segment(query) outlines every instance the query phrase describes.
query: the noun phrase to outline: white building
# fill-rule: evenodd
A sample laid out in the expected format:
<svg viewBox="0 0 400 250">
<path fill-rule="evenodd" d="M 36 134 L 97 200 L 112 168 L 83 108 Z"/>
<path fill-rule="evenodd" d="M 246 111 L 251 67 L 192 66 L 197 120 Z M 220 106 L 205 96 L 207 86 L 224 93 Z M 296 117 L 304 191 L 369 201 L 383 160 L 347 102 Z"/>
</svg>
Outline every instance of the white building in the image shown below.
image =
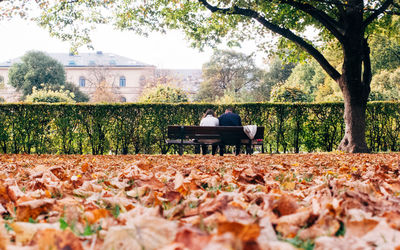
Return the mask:
<svg viewBox="0 0 400 250">
<path fill-rule="evenodd" d="M 109 53 L 103 53 L 99 51 L 95 53 L 83 53 L 76 55 L 64 53 L 52 53 L 47 54 L 64 65 L 66 74 L 66 80 L 75 84 L 80 87 L 81 91 L 91 96 L 95 91 L 99 84 L 103 84 L 113 92 L 117 93 L 121 101 L 133 102 L 137 100 L 141 93 L 144 86 L 145 79 L 154 76 L 155 66 L 143 63 L 132 59 Z M 12 64 L 20 62 L 20 57 L 0 64 L 0 96 L 9 102 L 18 101 L 21 95 L 16 92 L 14 88 L 8 85 L 8 71 Z"/>
</svg>

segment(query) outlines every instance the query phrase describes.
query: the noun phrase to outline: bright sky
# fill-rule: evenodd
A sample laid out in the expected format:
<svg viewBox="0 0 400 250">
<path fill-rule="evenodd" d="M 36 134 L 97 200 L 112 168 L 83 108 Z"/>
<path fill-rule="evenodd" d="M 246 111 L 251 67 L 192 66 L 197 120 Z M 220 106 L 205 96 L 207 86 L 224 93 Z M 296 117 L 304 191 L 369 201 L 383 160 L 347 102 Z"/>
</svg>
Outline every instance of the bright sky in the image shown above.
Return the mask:
<svg viewBox="0 0 400 250">
<path fill-rule="evenodd" d="M 87 52 L 102 51 L 105 53 L 113 53 L 146 63 L 154 65 L 160 68 L 181 69 L 201 69 L 203 63 L 208 61 L 213 52 L 209 49 L 204 52 L 199 52 L 199 50 L 191 48 L 189 42 L 185 40 L 183 34 L 177 31 L 171 31 L 166 35 L 158 34 L 154 34 L 147 38 L 138 36 L 129 31 L 121 32 L 113 30 L 112 27 L 105 26 L 98 30 L 92 36 L 94 51 L 89 51 L 85 46 L 77 50 L 80 52 Z M 55 38 L 50 37 L 47 31 L 39 27 L 36 24 L 18 20 L 7 22 L 0 22 L 0 63 L 13 58 L 19 57 L 29 50 L 38 50 L 51 53 L 60 52 L 68 53 L 70 46 L 68 42 L 63 42 Z"/>
</svg>

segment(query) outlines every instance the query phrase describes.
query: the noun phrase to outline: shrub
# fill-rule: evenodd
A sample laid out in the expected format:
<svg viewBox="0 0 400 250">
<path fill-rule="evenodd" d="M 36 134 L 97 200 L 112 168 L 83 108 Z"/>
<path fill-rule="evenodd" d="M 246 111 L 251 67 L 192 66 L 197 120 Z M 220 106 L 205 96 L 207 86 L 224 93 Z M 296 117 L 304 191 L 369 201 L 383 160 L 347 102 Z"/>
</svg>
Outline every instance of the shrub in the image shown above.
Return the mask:
<svg viewBox="0 0 400 250">
<path fill-rule="evenodd" d="M 206 109 L 213 108 L 218 115 L 223 113 L 228 105 L 210 104 L 145 104 L 141 103 L 129 104 L 70 104 L 62 103 L 48 104 L 42 103 L 24 104 L 0 103 L 0 152 L 7 153 L 33 153 L 94 154 L 161 153 L 173 152 L 177 150 L 176 146 L 169 147 L 166 143 L 168 125 L 196 125 L 200 123 L 201 116 Z M 264 146 L 268 152 L 332 151 L 337 147 L 344 134 L 343 113 L 343 103 L 337 103 L 299 104 L 259 103 L 230 104 L 240 115 L 244 124 L 252 124 L 265 127 Z M 400 151 L 400 102 L 373 102 L 368 104 L 366 136 L 368 145 L 373 151 Z M 187 152 L 193 152 L 190 147 L 186 147 Z"/>
<path fill-rule="evenodd" d="M 47 87 L 38 90 L 34 87 L 32 91 L 32 94 L 28 95 L 25 100 L 27 102 L 39 102 L 54 103 L 58 103 L 62 102 L 67 103 L 71 103 L 75 102 L 74 99 L 74 94 L 67 90 L 62 89 L 58 90 L 53 90 Z"/>
</svg>

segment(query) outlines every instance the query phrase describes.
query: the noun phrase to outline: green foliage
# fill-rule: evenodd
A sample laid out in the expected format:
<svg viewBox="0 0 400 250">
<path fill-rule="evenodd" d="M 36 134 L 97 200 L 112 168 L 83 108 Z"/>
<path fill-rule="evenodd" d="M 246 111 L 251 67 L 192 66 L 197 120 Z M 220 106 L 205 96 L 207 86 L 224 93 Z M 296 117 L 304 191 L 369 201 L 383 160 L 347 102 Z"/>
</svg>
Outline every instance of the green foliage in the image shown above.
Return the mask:
<svg viewBox="0 0 400 250">
<path fill-rule="evenodd" d="M 271 101 L 276 102 L 305 102 L 309 101 L 309 96 L 304 92 L 300 89 L 295 87 L 288 87 L 284 85 L 283 85 L 276 88 L 272 91 L 271 97 Z"/>
<path fill-rule="evenodd" d="M 307 250 L 313 250 L 314 248 L 315 243 L 313 241 L 309 240 L 303 240 L 296 236 L 296 237 L 289 239 L 285 239 L 285 241 L 291 244 L 297 248 Z"/>
<path fill-rule="evenodd" d="M 257 86 L 251 91 L 254 101 L 261 102 L 266 101 L 270 101 L 271 92 L 274 87 L 278 84 L 282 84 L 288 79 L 291 74 L 292 70 L 295 65 L 294 63 L 283 63 L 278 57 L 274 57 L 269 65 L 269 71 L 264 73 L 261 80 Z"/>
<path fill-rule="evenodd" d="M 397 41 L 393 37 L 389 37 L 384 35 L 374 35 L 370 40 L 371 56 L 371 60 L 372 70 L 374 74 L 379 72 L 383 70 L 390 71 L 394 70 L 400 66 L 400 46 L 399 41 Z"/>
<path fill-rule="evenodd" d="M 145 103 L 173 103 L 188 102 L 188 97 L 186 93 L 181 89 L 168 85 L 158 85 L 158 86 L 145 90 L 141 97 L 140 97 L 139 101 Z"/>
<path fill-rule="evenodd" d="M 38 90 L 34 87 L 31 94 L 27 96 L 26 97 L 25 101 L 28 102 L 38 102 L 57 103 L 62 102 L 66 103 L 70 103 L 75 102 L 74 99 L 74 94 L 67 90 L 62 89 L 58 90 L 53 90 L 47 87 L 47 88 L 42 89 Z"/>
<path fill-rule="evenodd" d="M 198 125 L 204 110 L 212 107 L 218 115 L 223 113 L 228 105 L 210 104 L 78 104 L 7 104 L 0 104 L 0 152 L 5 153 L 98 154 L 158 153 L 177 152 L 177 147 L 173 146 L 169 147 L 166 143 L 168 125 Z M 343 103 L 295 104 L 261 103 L 244 103 L 240 104 L 230 104 L 240 115 L 244 124 L 252 124 L 265 127 L 264 146 L 267 152 L 297 152 L 332 151 L 337 147 L 344 133 L 343 114 Z M 372 151 L 400 151 L 400 104 L 396 102 L 373 102 L 367 106 L 367 142 Z M 194 152 L 190 147 L 185 147 L 186 152 Z"/>
<path fill-rule="evenodd" d="M 371 83 L 371 89 L 370 100 L 378 101 L 387 100 L 400 100 L 400 66 L 399 68 L 391 72 L 384 70 L 374 76 Z"/>
<path fill-rule="evenodd" d="M 0 89 L 4 89 L 5 88 L 4 77 L 0 75 Z"/>
<path fill-rule="evenodd" d="M 309 100 L 313 100 L 314 98 L 313 96 L 316 90 L 324 81 L 325 75 L 321 67 L 313 60 L 308 63 L 301 63 L 296 65 L 293 69 L 291 74 L 285 83 L 285 85 L 299 88 L 305 92 L 309 96 Z"/>
<path fill-rule="evenodd" d="M 28 52 L 21 58 L 22 62 L 13 64 L 9 70 L 9 84 L 13 86 L 18 90 L 22 91 L 24 97 L 32 93 L 33 86 L 40 89 L 46 86 L 59 86 L 65 84 L 65 73 L 63 65 L 54 59 L 42 52 L 35 51 Z"/>
<path fill-rule="evenodd" d="M 72 83 L 68 82 L 66 82 L 64 86 L 61 86 L 57 88 L 58 90 L 63 89 L 72 93 L 74 97 L 73 96 L 74 101 L 79 102 L 88 102 L 89 100 L 89 96 L 81 91 L 78 86 Z"/>
<path fill-rule="evenodd" d="M 230 96 L 238 102 L 242 101 L 241 98 L 243 93 L 259 84 L 261 72 L 256 66 L 253 58 L 244 54 L 233 51 L 219 50 L 215 50 L 209 62 L 205 63 L 203 66 L 203 82 L 201 83 L 199 92 L 196 98 L 199 101 L 213 101 L 226 95 Z"/>
</svg>

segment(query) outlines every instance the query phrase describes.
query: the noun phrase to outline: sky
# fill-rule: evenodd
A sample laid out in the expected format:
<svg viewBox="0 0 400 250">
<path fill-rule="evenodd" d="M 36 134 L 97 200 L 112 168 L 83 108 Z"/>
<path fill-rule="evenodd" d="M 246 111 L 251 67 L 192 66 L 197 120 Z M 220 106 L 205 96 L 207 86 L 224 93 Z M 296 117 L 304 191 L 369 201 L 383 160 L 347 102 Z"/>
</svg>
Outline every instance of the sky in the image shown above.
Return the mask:
<svg viewBox="0 0 400 250">
<path fill-rule="evenodd" d="M 146 63 L 154 65 L 159 68 L 178 69 L 201 69 L 202 65 L 209 60 L 212 53 L 212 49 L 207 49 L 202 53 L 198 49 L 190 48 L 190 43 L 186 41 L 183 34 L 178 31 L 170 31 L 166 35 L 155 33 L 148 38 L 139 36 L 127 31 L 122 32 L 113 30 L 111 26 L 102 26 L 101 29 L 95 31 L 92 37 L 94 50 L 89 50 L 85 47 L 78 48 L 78 52 L 88 52 L 103 51 L 103 53 L 112 53 Z M 0 22 L 0 63 L 13 58 L 19 57 L 29 50 L 38 50 L 53 53 L 68 53 L 70 48 L 70 44 L 49 36 L 48 32 L 35 24 L 26 21 L 18 20 L 14 20 L 7 22 Z"/>
</svg>

